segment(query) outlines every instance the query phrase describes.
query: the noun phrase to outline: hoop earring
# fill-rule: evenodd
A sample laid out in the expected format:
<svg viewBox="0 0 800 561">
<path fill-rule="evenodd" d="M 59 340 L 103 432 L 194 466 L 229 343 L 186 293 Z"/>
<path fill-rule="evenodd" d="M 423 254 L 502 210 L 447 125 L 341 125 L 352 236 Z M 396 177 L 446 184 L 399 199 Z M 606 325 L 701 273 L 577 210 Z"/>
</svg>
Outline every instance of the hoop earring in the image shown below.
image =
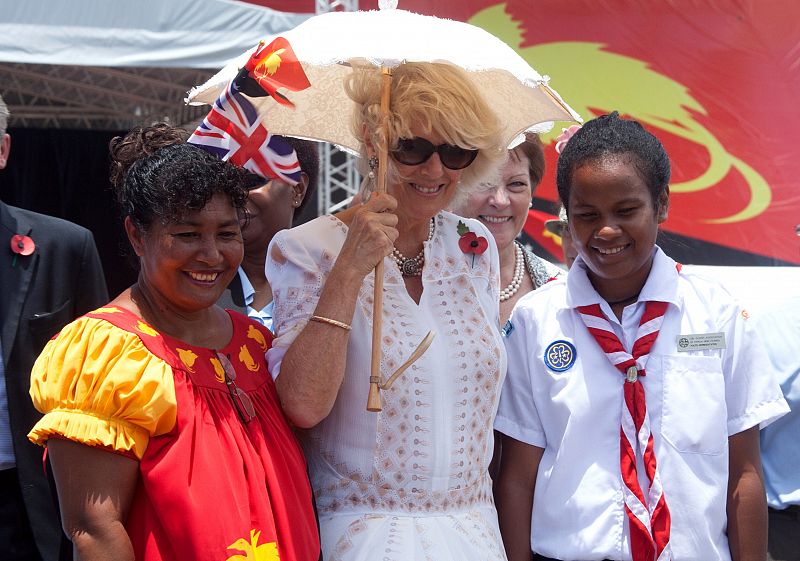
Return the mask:
<svg viewBox="0 0 800 561">
<path fill-rule="evenodd" d="M 359 196 L 362 204 L 368 202 L 375 189 L 376 171 L 378 164 L 378 158 L 375 156 L 371 156 L 368 160 L 369 171 L 362 181 L 359 192 Z"/>
</svg>

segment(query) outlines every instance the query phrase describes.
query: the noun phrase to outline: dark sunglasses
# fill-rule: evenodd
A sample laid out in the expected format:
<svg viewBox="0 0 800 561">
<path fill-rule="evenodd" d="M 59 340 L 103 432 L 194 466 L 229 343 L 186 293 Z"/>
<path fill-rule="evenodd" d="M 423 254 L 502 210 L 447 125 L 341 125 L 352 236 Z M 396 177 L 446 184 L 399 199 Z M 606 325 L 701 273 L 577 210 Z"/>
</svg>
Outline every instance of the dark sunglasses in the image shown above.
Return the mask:
<svg viewBox="0 0 800 561">
<path fill-rule="evenodd" d="M 243 390 L 237 387 L 235 383 L 236 377 L 236 372 L 227 356 L 221 353 L 217 353 L 217 357 L 221 364 L 225 373 L 225 382 L 234 407 L 243 424 L 249 423 L 256 415 L 253 404 L 248 394 Z"/>
<path fill-rule="evenodd" d="M 405 165 L 419 165 L 427 161 L 434 153 L 438 153 L 442 165 L 451 170 L 458 170 L 466 168 L 474 161 L 478 154 L 479 149 L 468 149 L 448 144 L 435 145 L 426 139 L 417 137 L 409 139 L 399 139 L 397 148 L 391 151 L 392 157 L 398 162 Z"/>
</svg>

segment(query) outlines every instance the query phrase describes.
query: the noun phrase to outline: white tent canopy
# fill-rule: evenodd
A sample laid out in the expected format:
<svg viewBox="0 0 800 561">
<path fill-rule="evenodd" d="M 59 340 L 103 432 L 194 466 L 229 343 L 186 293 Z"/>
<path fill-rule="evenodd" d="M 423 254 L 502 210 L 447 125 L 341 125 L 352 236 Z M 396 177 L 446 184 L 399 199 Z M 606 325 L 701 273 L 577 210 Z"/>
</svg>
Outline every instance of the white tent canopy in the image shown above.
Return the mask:
<svg viewBox="0 0 800 561">
<path fill-rule="evenodd" d="M 264 37 L 294 27 L 311 15 L 279 12 L 271 9 L 233 0 L 0 0 L 0 62 L 120 67 L 172 67 L 217 69 Z"/>
<path fill-rule="evenodd" d="M 311 15 L 279 12 L 268 8 L 232 0 L 0 0 L 0 91 L 12 113 L 11 126 L 67 127 L 74 128 L 124 129 L 147 119 L 167 119 L 179 125 L 192 121 L 203 111 L 183 107 L 183 98 L 192 85 L 202 82 L 227 62 L 265 37 L 293 27 Z"/>
</svg>

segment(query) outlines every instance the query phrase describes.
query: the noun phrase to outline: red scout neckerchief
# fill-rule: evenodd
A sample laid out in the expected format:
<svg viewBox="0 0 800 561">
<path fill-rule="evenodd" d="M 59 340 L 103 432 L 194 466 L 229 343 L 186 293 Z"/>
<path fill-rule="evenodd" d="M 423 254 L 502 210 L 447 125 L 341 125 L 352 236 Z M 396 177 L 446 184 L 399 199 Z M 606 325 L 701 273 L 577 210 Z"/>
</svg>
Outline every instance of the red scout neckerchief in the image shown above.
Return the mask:
<svg viewBox="0 0 800 561">
<path fill-rule="evenodd" d="M 633 561 L 667 561 L 671 559 L 669 544 L 671 519 L 659 476 L 647 411 L 644 388 L 639 378 L 646 375 L 645 366 L 651 349 L 659 333 L 668 304 L 664 302 L 648 301 L 639 325 L 632 355 L 626 351 L 598 304 L 576 307 L 582 320 L 610 361 L 626 377 L 620 436 L 620 465 L 624 488 L 625 507 L 630 529 L 630 542 Z M 650 485 L 648 496 L 646 500 L 638 481 L 636 462 L 637 452 L 641 455 Z M 679 273 L 682 265 L 676 263 L 676 267 Z"/>
</svg>

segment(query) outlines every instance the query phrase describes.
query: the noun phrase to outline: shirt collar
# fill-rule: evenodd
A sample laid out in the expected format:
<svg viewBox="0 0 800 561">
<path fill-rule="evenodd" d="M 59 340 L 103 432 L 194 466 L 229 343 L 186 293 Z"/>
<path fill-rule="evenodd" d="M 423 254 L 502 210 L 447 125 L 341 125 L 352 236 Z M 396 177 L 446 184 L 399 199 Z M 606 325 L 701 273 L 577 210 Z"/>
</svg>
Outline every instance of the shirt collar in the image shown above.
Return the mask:
<svg viewBox="0 0 800 561">
<path fill-rule="evenodd" d="M 269 302 L 262 310 L 257 310 L 253 309 L 252 305 L 255 295 L 255 290 L 241 266 L 238 271 L 240 278 L 246 313 L 251 318 L 256 320 L 272 331 L 273 326 L 272 322 L 274 305 L 274 300 Z"/>
<path fill-rule="evenodd" d="M 240 265 L 238 272 L 241 284 L 244 301 L 246 306 L 249 307 L 251 306 L 254 299 L 255 293 L 254 287 L 252 285 L 242 267 Z"/>
<path fill-rule="evenodd" d="M 677 294 L 677 284 L 678 272 L 676 262 L 666 255 L 659 247 L 655 245 L 652 268 L 649 275 L 636 301 L 661 301 L 679 305 Z M 600 304 L 608 315 L 611 310 L 606 310 L 607 304 L 601 296 L 597 293 L 587 275 L 587 265 L 579 255 L 567 275 L 567 306 L 571 308 L 587 305 Z"/>
</svg>

